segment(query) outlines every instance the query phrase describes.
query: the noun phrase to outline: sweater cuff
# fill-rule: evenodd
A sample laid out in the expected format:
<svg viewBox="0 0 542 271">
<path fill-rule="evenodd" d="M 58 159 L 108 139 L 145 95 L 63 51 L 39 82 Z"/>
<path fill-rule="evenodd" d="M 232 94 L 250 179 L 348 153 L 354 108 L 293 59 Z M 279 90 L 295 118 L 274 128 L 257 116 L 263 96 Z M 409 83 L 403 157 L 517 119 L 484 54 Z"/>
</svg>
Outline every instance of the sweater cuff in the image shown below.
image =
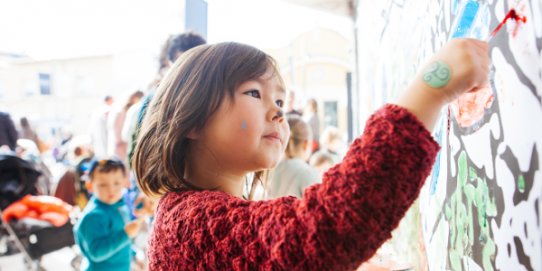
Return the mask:
<svg viewBox="0 0 542 271">
<path fill-rule="evenodd" d="M 416 116 L 407 109 L 398 105 L 392 104 L 386 104 L 379 110 L 374 114 L 377 116 L 384 119 L 403 124 L 409 128 L 403 132 L 416 136 L 417 140 L 421 141 L 423 147 L 430 157 L 432 157 L 436 155 L 440 149 L 439 145 L 434 139 L 430 132 Z"/>
</svg>

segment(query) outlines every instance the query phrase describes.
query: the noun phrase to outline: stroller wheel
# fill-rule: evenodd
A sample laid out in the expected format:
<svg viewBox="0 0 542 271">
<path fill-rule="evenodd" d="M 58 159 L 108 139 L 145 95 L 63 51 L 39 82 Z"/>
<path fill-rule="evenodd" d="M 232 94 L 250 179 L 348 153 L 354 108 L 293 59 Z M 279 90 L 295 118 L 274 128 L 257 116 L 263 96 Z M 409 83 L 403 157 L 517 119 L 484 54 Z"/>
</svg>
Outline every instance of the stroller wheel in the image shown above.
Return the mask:
<svg viewBox="0 0 542 271">
<path fill-rule="evenodd" d="M 70 264 L 74 271 L 75 270 L 79 270 L 82 260 L 82 255 L 78 254 L 71 260 Z"/>
<path fill-rule="evenodd" d="M 23 258 L 24 264 L 27 270 L 33 270 L 42 271 L 46 271 L 46 269 L 42 267 L 40 263 L 41 257 L 39 259 L 33 260 L 29 262 L 26 258 Z"/>
</svg>

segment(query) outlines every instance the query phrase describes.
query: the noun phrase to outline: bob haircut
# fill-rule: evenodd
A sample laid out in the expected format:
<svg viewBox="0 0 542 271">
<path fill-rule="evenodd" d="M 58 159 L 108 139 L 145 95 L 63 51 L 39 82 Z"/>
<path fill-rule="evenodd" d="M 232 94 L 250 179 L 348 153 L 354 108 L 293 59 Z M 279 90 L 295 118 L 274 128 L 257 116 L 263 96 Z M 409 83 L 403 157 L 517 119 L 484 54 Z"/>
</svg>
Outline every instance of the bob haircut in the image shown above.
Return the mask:
<svg viewBox="0 0 542 271">
<path fill-rule="evenodd" d="M 217 110 L 228 94 L 233 101 L 236 87 L 247 81 L 258 79 L 270 70 L 282 81 L 274 59 L 262 51 L 250 46 L 232 42 L 209 45 L 202 45 L 189 50 L 179 58 L 161 83 L 151 103 L 148 111 L 142 124 L 134 155 L 133 164 L 139 186 L 144 193 L 151 196 L 161 196 L 169 192 L 185 189 L 192 189 L 201 190 L 196 184 L 188 182 L 184 177 L 187 155 L 191 141 L 187 136 L 191 130 L 197 131 L 203 128 L 208 120 Z M 265 171 L 255 172 L 249 197 L 251 199 L 258 180 L 262 181 Z"/>
</svg>

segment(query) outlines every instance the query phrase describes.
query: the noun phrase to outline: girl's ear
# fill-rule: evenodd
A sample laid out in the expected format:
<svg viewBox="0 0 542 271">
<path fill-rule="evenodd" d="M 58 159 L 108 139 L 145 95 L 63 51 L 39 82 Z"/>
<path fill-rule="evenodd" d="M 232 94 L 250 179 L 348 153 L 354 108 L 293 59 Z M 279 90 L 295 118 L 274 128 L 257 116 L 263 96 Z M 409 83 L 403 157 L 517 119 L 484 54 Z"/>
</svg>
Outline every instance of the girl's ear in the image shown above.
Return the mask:
<svg viewBox="0 0 542 271">
<path fill-rule="evenodd" d="M 197 139 L 199 134 L 196 130 L 197 129 L 192 129 L 187 135 L 186 137 L 189 139 L 194 140 L 196 140 Z"/>
</svg>

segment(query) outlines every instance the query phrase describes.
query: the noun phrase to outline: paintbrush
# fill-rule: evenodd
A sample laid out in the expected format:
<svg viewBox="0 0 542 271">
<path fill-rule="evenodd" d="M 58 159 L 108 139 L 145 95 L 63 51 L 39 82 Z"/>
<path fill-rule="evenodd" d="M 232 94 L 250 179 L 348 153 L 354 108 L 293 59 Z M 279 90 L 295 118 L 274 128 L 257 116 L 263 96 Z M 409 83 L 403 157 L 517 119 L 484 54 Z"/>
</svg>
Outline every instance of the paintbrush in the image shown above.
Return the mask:
<svg viewBox="0 0 542 271">
<path fill-rule="evenodd" d="M 520 15 L 516 12 L 515 8 L 511 8 L 501 23 L 486 37 L 485 41 L 489 43 L 492 38 L 496 36 L 496 35 L 499 31 L 506 23 L 509 19 L 515 20 L 517 22 L 521 22 L 526 23 L 527 19 L 525 16 Z"/>
</svg>

